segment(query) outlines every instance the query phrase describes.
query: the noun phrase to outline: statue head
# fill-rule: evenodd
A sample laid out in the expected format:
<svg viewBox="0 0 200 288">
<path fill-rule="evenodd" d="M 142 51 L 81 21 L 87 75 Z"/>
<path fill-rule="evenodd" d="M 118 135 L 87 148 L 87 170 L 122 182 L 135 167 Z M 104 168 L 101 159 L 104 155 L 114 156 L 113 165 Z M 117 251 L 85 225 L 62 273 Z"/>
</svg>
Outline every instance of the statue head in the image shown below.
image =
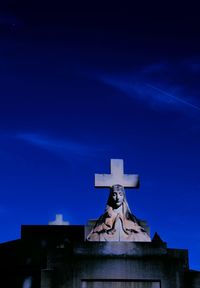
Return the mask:
<svg viewBox="0 0 200 288">
<path fill-rule="evenodd" d="M 131 219 L 133 222 L 137 222 L 137 221 L 136 217 L 132 214 L 127 201 L 124 187 L 122 185 L 116 184 L 111 187 L 110 192 L 107 203 L 106 210 L 107 212 L 111 206 L 112 209 L 116 209 L 122 206 L 122 210 L 124 215 L 127 219 Z"/>
<path fill-rule="evenodd" d="M 123 203 L 125 199 L 125 192 L 124 187 L 118 184 L 114 185 L 113 185 L 111 189 L 107 204 L 108 205 L 114 208 L 119 208 Z"/>
</svg>

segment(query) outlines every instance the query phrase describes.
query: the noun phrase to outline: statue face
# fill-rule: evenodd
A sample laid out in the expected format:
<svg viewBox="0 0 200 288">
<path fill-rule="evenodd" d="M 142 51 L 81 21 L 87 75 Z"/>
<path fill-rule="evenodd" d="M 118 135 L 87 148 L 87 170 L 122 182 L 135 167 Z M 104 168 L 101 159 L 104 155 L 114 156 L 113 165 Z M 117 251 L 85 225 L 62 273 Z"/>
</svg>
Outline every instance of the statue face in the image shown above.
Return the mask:
<svg viewBox="0 0 200 288">
<path fill-rule="evenodd" d="M 118 185 L 114 185 L 113 188 L 112 195 L 111 195 L 113 203 L 114 203 L 115 207 L 117 207 L 117 208 L 121 206 L 124 200 L 124 191 L 122 186 Z"/>
</svg>

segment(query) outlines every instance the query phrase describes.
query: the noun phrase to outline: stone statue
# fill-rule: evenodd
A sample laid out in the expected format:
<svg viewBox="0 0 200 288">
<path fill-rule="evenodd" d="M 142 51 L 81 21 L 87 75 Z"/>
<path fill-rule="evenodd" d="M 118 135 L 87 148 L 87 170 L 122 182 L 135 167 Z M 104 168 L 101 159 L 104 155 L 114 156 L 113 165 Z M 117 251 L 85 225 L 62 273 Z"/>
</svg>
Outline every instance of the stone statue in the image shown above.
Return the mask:
<svg viewBox="0 0 200 288">
<path fill-rule="evenodd" d="M 109 196 L 105 212 L 97 221 L 94 227 L 87 237 L 87 241 L 142 241 L 147 242 L 151 241 L 149 236 L 145 229 L 141 226 L 139 221 L 131 212 L 127 202 L 124 188 L 122 185 L 116 184 L 111 187 Z"/>
</svg>

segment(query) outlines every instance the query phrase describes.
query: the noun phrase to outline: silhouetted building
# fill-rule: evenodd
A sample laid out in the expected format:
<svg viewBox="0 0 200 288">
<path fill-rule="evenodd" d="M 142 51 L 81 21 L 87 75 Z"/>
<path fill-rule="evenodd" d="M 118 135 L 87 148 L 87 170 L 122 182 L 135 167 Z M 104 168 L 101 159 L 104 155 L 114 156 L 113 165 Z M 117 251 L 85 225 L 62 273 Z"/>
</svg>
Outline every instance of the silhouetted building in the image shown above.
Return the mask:
<svg viewBox="0 0 200 288">
<path fill-rule="evenodd" d="M 200 288 L 200 271 L 190 271 L 188 261 L 188 250 L 168 248 L 166 243 L 161 240 L 160 236 L 156 233 L 151 241 L 148 226 L 145 221 L 141 221 L 132 214 L 126 199 L 124 187 L 137 187 L 139 182 L 138 175 L 128 175 L 123 173 L 123 159 L 111 159 L 111 174 L 95 174 L 95 187 L 109 187 L 110 191 L 105 212 L 96 221 L 91 221 L 85 226 L 74 226 L 63 220 L 62 215 L 58 214 L 56 220 L 45 226 L 22 226 L 21 239 L 6 243 L 0 244 L 0 258 L 1 262 L 0 277 L 0 287 L 27 288 L 123 288 Z"/>
<path fill-rule="evenodd" d="M 106 287 L 141 288 L 200 288 L 200 271 L 190 271 L 188 261 L 188 250 L 169 249 L 156 233 L 151 242 L 89 242 L 85 241 L 85 237 L 84 226 L 44 226 L 40 226 L 22 226 L 21 239 L 1 244 L 0 249 L 1 268 L 0 287 L 29 288 L 80 288 Z"/>
</svg>

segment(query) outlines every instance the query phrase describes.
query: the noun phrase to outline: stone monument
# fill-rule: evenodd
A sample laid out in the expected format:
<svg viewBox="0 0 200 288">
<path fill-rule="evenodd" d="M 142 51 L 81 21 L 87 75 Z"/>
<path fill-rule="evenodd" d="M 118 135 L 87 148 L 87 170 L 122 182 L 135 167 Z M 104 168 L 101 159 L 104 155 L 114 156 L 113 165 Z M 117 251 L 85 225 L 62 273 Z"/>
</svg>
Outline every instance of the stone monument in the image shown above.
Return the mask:
<svg viewBox="0 0 200 288">
<path fill-rule="evenodd" d="M 63 219 L 63 215 L 61 214 L 56 214 L 56 219 L 54 221 L 50 221 L 49 224 L 50 225 L 69 225 L 69 222 L 68 221 L 64 221 Z"/>
<path fill-rule="evenodd" d="M 147 231 L 145 229 L 140 223 L 139 219 L 137 219 L 131 212 L 127 201 L 124 187 L 134 188 L 138 187 L 139 181 L 138 175 L 132 175 L 124 174 L 123 160 L 119 159 L 111 159 L 111 174 L 95 174 L 95 187 L 106 187 L 110 188 L 110 192 L 104 214 L 100 216 L 95 225 L 87 237 L 87 241 L 138 241 L 147 242 L 151 241 Z"/>
<path fill-rule="evenodd" d="M 125 188 L 137 188 L 139 181 L 138 175 L 126 175 L 123 171 L 123 160 L 113 159 L 111 163 L 111 173 L 107 175 L 95 174 L 95 187 L 108 187 L 110 191 L 105 211 L 96 221 L 89 221 L 89 225 L 66 225 L 61 216 L 57 216 L 51 225 L 22 225 L 21 238 L 16 240 L 0 244 L 0 287 L 29 288 L 200 288 L 200 272 L 189 269 L 188 250 L 169 248 L 157 233 L 150 240 L 148 225 L 143 221 L 138 219 L 131 212 L 126 199 Z"/>
</svg>

